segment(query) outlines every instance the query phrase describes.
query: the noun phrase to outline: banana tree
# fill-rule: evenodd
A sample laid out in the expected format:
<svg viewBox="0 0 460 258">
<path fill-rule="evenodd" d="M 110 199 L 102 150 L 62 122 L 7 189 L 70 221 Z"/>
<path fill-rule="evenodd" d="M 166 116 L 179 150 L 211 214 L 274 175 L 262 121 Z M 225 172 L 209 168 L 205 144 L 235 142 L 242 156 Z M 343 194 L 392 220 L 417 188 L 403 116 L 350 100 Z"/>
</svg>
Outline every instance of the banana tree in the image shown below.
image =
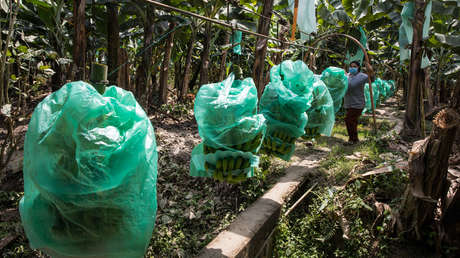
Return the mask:
<svg viewBox="0 0 460 258">
<path fill-rule="evenodd" d="M 54 1 L 48 0 L 25 0 L 22 7 L 19 12 L 19 17 L 23 20 L 27 21 L 34 30 L 34 34 L 38 35 L 42 44 L 48 49 L 50 50 L 48 56 L 53 60 L 51 67 L 55 72 L 52 78 L 51 88 L 55 90 L 59 89 L 66 80 L 66 73 L 70 58 L 71 41 L 69 40 L 71 28 L 69 24 L 72 14 L 68 7 L 65 0 L 58 0 Z"/>
<path fill-rule="evenodd" d="M 265 59 L 267 48 L 267 44 L 268 40 L 264 38 L 259 37 L 256 42 L 255 48 L 255 59 L 253 68 L 253 72 L 252 76 L 258 91 L 258 96 L 261 97 L 264 89 L 264 81 Z M 264 0 L 261 12 L 262 17 L 260 17 L 257 31 L 259 34 L 268 35 L 270 28 L 270 20 L 262 18 L 265 17 L 271 17 L 272 15 L 274 0 Z"/>
<path fill-rule="evenodd" d="M 73 40 L 74 38 L 73 47 L 73 55 L 72 74 L 75 74 L 75 76 L 72 80 L 85 80 L 86 60 L 86 41 L 85 14 L 86 0 L 73 0 L 73 15 L 74 31 Z"/>
<path fill-rule="evenodd" d="M 4 49 L 3 46 L 3 42 L 2 35 L 0 35 L 0 49 L 1 53 L 0 68 L 0 107 L 3 107 L 4 104 L 9 103 L 8 90 L 9 86 L 8 81 L 9 83 L 9 73 L 5 73 L 7 58 L 9 52 L 10 42 L 13 35 L 14 28 L 16 17 L 18 13 L 19 8 L 19 4 L 14 5 L 14 1 L 10 0 L 8 5 L 2 0 L 1 5 L 2 9 L 8 14 L 8 34 L 6 39 Z M 3 34 L 1 26 L 0 22 L 0 34 Z"/>
<path fill-rule="evenodd" d="M 200 85 L 207 84 L 209 81 L 210 49 L 211 45 L 212 33 L 212 27 L 210 22 L 200 21 L 197 26 L 199 30 L 203 28 L 204 39 L 203 50 L 201 56 L 200 81 Z M 225 1 L 221 0 L 209 1 L 199 1 L 195 0 L 193 1 L 188 1 L 194 6 L 198 8 L 203 12 L 204 16 L 208 17 L 213 18 L 218 14 L 221 8 L 225 5 Z M 202 27 L 204 24 L 204 28 Z"/>
<path fill-rule="evenodd" d="M 434 69 L 435 82 L 433 86 L 433 101 L 435 104 L 447 102 L 448 91 L 446 87 L 441 86 L 447 84 L 442 82 L 455 78 L 455 74 L 460 72 L 460 25 L 458 17 L 460 16 L 460 3 L 435 1 L 433 4 L 433 21 L 432 21 L 434 33 L 427 41 L 427 48 L 431 51 Z"/>
</svg>

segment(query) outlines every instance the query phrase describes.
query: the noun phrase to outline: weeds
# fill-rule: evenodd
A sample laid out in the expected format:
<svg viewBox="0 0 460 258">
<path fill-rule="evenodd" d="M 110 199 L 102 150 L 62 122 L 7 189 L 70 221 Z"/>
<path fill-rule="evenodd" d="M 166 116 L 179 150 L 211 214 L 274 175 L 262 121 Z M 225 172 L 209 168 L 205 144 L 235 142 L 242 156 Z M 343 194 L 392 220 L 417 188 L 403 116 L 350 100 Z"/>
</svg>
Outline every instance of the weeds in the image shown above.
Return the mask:
<svg viewBox="0 0 460 258">
<path fill-rule="evenodd" d="M 287 217 L 281 219 L 275 239 L 275 248 L 274 253 L 279 257 L 383 257 L 388 253 L 391 240 L 388 236 L 394 225 L 394 217 L 391 212 L 391 208 L 395 208 L 408 180 L 406 172 L 398 170 L 383 174 L 375 175 L 350 181 L 354 173 L 362 173 L 374 167 L 381 166 L 385 161 L 382 157 L 382 153 L 388 153 L 386 141 L 379 141 L 379 137 L 390 130 L 395 124 L 382 120 L 377 124 L 382 132 L 374 136 L 369 125 L 364 125 L 359 129 L 361 139 L 365 139 L 361 144 L 349 147 L 339 143 L 328 144 L 331 150 L 327 158 L 320 163 L 320 168 L 327 176 L 326 184 L 314 192 L 309 202 L 303 204 Z M 334 127 L 333 135 L 338 141 L 346 139 L 346 130 L 343 124 L 339 123 Z M 316 145 L 324 147 L 325 140 L 320 140 Z M 390 207 L 385 210 L 380 207 Z"/>
</svg>

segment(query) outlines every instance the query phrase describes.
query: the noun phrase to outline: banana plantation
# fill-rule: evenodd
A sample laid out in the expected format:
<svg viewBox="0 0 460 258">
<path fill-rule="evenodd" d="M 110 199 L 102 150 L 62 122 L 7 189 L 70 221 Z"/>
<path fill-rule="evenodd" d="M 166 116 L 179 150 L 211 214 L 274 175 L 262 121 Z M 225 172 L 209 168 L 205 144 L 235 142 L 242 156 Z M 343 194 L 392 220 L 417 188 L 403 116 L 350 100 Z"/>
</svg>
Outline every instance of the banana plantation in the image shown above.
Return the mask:
<svg viewBox="0 0 460 258">
<path fill-rule="evenodd" d="M 3 257 L 99 257 L 118 258 L 155 257 L 460 257 L 460 0 L 261 0 L 208 0 L 204 1 L 152 0 L 0 0 L 0 252 Z"/>
</svg>

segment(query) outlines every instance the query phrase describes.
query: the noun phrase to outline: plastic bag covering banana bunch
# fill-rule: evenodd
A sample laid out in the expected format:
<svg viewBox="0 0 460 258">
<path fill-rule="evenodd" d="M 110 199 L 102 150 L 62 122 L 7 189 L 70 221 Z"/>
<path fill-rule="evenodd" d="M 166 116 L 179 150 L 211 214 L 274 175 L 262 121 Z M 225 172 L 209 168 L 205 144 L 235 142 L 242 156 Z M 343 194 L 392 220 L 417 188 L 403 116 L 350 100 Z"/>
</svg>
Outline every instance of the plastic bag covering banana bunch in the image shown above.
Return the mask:
<svg viewBox="0 0 460 258">
<path fill-rule="evenodd" d="M 388 82 L 390 86 L 390 95 L 389 95 L 390 97 L 394 95 L 396 90 L 396 84 L 394 80 L 389 80 Z"/>
<path fill-rule="evenodd" d="M 314 75 L 315 81 L 313 85 L 313 100 L 310 109 L 307 110 L 308 122 L 305 128 L 305 136 L 308 138 L 314 138 L 322 134 L 323 135 L 330 136 L 335 123 L 335 119 L 334 104 L 331 96 L 324 82 L 320 79 L 321 75 Z"/>
<path fill-rule="evenodd" d="M 385 80 L 382 80 L 384 88 L 385 94 L 385 96 L 384 101 L 385 101 L 392 96 L 392 92 L 391 88 L 392 86 L 390 82 Z"/>
<path fill-rule="evenodd" d="M 384 83 L 384 81 L 380 78 L 376 78 L 376 80 L 374 82 L 375 84 L 378 88 L 379 93 L 379 97 L 378 102 L 379 104 L 385 100 L 386 100 L 386 89 Z"/>
<path fill-rule="evenodd" d="M 232 72 L 227 79 L 221 82 L 201 86 L 196 96 L 194 110 L 200 136 L 204 140 L 192 150 L 190 169 L 191 176 L 210 177 L 231 183 L 236 183 L 254 175 L 254 168 L 258 166 L 259 160 L 257 154 L 266 132 L 266 122 L 264 116 L 257 113 L 257 90 L 252 79 L 236 80 Z"/>
<path fill-rule="evenodd" d="M 20 212 L 23 225 L 31 247 L 41 249 L 53 257 L 143 257 L 153 231 L 157 207 L 156 198 L 157 154 L 154 130 L 146 114 L 130 92 L 114 86 L 109 87 L 102 96 L 89 84 L 80 81 L 66 84 L 61 89 L 44 99 L 36 108 L 32 116 L 25 139 L 24 154 L 24 196 L 20 202 Z"/>
<path fill-rule="evenodd" d="M 305 134 L 305 129 L 308 119 L 306 112 L 310 107 L 313 99 L 312 95 L 314 79 L 313 74 L 302 61 L 294 61 L 287 60 L 273 67 L 270 72 L 270 83 L 266 86 L 260 101 L 260 112 L 264 115 L 267 120 L 267 137 L 265 137 L 263 148 L 266 152 L 272 153 L 285 160 L 289 160 L 295 149 L 295 139 Z"/>
<path fill-rule="evenodd" d="M 363 109 L 363 113 L 372 113 L 372 109 L 370 95 L 369 85 L 367 82 L 364 87 L 365 104 L 365 108 Z M 372 84 L 372 88 L 374 104 L 374 108 L 376 108 L 378 104 L 379 94 L 379 90 L 378 86 L 374 81 Z"/>
<path fill-rule="evenodd" d="M 325 83 L 333 100 L 335 113 L 337 113 L 341 107 L 345 93 L 346 94 L 348 87 L 348 79 L 343 69 L 336 67 L 329 67 L 323 71 L 321 76 L 321 80 Z"/>
</svg>

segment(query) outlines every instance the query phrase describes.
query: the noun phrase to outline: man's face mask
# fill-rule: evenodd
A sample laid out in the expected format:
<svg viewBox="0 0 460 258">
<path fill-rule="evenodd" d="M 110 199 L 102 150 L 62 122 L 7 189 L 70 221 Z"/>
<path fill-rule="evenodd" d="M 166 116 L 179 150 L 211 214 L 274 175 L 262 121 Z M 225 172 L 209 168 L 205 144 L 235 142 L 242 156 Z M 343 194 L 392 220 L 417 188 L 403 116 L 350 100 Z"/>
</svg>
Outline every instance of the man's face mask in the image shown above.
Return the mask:
<svg viewBox="0 0 460 258">
<path fill-rule="evenodd" d="M 358 68 L 354 67 L 350 67 L 349 69 L 349 73 L 353 74 L 354 75 L 358 73 Z"/>
</svg>

